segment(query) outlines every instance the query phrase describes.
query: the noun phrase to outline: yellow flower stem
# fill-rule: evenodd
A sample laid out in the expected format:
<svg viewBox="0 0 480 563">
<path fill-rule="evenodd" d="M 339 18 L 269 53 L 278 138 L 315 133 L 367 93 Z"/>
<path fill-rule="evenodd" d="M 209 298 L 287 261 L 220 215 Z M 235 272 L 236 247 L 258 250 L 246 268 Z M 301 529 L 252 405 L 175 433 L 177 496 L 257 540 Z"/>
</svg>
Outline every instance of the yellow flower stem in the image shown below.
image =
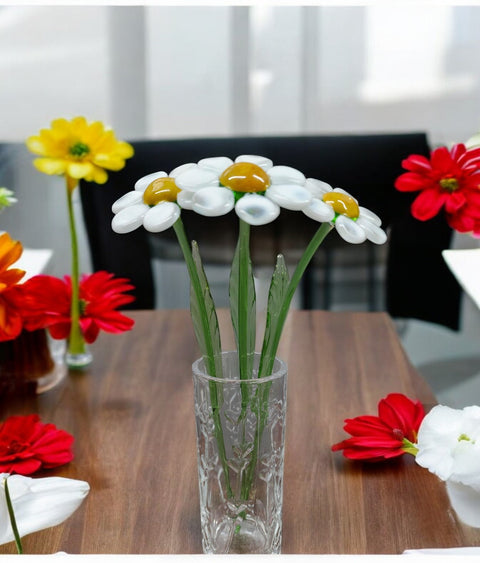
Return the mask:
<svg viewBox="0 0 480 563">
<path fill-rule="evenodd" d="M 78 245 L 73 205 L 73 193 L 79 182 L 66 174 L 66 185 L 68 212 L 71 242 L 71 285 L 72 289 L 71 300 L 71 326 L 68 345 L 68 350 L 69 354 L 84 354 L 86 351 L 84 339 L 80 329 L 79 273 Z"/>
</svg>

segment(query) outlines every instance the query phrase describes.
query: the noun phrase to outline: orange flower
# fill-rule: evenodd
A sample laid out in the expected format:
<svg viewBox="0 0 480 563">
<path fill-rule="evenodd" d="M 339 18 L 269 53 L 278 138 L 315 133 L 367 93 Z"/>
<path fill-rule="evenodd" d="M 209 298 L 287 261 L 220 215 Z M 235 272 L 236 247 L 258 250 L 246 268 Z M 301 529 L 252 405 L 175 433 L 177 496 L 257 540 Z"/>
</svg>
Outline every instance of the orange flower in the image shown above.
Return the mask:
<svg viewBox="0 0 480 563">
<path fill-rule="evenodd" d="M 19 259 L 23 251 L 23 247 L 19 241 L 13 241 L 8 233 L 3 233 L 0 237 L 0 292 L 2 292 L 9 287 L 18 283 L 25 273 L 25 271 L 9 267 Z"/>
<path fill-rule="evenodd" d="M 23 323 L 22 318 L 21 311 L 18 306 L 18 300 L 15 299 L 17 291 L 17 285 L 24 275 L 25 271 L 15 268 L 10 268 L 11 265 L 19 259 L 23 251 L 21 243 L 17 241 L 13 241 L 8 233 L 0 234 L 0 341 L 10 340 L 16 338 L 21 332 Z"/>
</svg>

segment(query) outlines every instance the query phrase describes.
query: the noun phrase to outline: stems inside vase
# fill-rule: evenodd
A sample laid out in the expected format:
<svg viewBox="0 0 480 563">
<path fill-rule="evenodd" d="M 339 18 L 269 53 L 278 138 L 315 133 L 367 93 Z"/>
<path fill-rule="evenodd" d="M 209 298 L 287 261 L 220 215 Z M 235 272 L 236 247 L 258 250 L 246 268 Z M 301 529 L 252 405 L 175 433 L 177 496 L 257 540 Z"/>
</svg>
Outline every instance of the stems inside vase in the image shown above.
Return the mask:
<svg viewBox="0 0 480 563">
<path fill-rule="evenodd" d="M 74 369 L 79 369 L 88 365 L 91 363 L 92 357 L 87 348 L 80 326 L 81 304 L 79 294 L 79 266 L 78 245 L 73 202 L 73 193 L 79 182 L 67 175 L 66 178 L 66 191 L 70 233 L 71 243 L 71 327 L 68 342 L 67 357 L 66 359 L 68 366 Z"/>
</svg>

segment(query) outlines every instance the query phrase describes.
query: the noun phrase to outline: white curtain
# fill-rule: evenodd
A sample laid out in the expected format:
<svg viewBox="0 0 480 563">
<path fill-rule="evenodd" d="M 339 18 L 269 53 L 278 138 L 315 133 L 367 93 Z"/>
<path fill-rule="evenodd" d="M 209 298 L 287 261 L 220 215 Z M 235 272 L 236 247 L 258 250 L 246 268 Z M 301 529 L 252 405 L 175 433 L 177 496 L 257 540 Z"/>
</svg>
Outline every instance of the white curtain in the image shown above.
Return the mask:
<svg viewBox="0 0 480 563">
<path fill-rule="evenodd" d="M 130 139 L 242 135 L 401 131 L 427 131 L 432 145 L 462 141 L 480 129 L 480 6 L 460 6 L 412 4 L 389 6 L 374 3 L 366 6 L 285 6 L 263 5 L 241 6 L 0 6 L 0 142 L 21 142 L 57 117 L 81 115 L 110 124 L 121 138 Z M 37 223 L 23 219 L 37 215 L 48 225 L 63 225 L 66 211 L 63 190 L 58 178 L 45 178 L 30 166 L 31 156 L 21 159 L 21 170 L 12 175 L 0 161 L 0 185 L 10 178 L 20 202 L 2 215 L 2 226 L 29 246 L 55 249 L 55 273 L 68 273 L 68 240 L 57 235 L 64 227 L 39 229 Z"/>
<path fill-rule="evenodd" d="M 480 6 L 389 5 L 376 4 L 364 6 L 154 6 L 2 6 L 0 10 L 0 105 L 3 109 L 0 125 L 0 139 L 21 141 L 56 116 L 81 114 L 108 122 L 124 137 L 178 137 L 256 134 L 426 130 L 434 144 L 463 140 L 480 127 L 480 69 L 477 55 L 480 49 Z"/>
</svg>

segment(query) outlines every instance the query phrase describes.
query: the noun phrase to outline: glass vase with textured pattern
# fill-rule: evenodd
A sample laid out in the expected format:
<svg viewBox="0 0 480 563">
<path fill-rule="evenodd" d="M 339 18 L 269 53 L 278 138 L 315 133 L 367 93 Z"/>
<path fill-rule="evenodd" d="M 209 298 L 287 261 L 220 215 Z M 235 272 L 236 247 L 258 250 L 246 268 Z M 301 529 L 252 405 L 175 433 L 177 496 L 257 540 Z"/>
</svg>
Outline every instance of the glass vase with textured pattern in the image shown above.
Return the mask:
<svg viewBox="0 0 480 563">
<path fill-rule="evenodd" d="M 282 517 L 287 368 L 284 362 L 276 358 L 271 375 L 267 377 L 257 378 L 260 355 L 256 353 L 252 360 L 251 378 L 240 380 L 238 356 L 236 352 L 223 352 L 221 377 L 211 377 L 206 370 L 204 358 L 193 363 L 194 396 L 196 424 L 201 526 L 203 551 L 209 554 L 243 553 L 258 554 L 277 554 L 281 552 L 282 530 Z"/>
</svg>

